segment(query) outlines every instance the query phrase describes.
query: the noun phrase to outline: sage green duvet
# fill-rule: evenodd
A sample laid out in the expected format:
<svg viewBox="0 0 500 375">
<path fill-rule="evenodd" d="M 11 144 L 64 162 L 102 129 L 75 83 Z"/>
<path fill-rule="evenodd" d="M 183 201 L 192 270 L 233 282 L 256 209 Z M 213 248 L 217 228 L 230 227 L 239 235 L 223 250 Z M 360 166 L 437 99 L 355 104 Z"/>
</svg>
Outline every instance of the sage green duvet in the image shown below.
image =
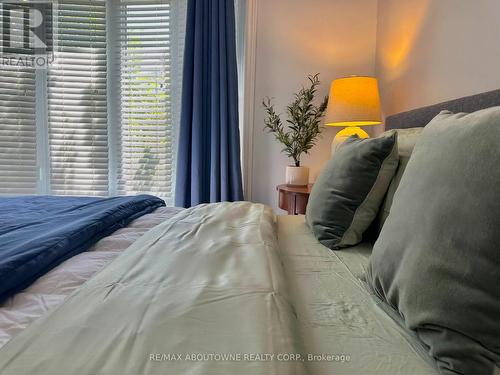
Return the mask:
<svg viewBox="0 0 500 375">
<path fill-rule="evenodd" d="M 278 257 L 272 210 L 262 205 L 246 203 L 224 203 L 187 209 L 151 230 L 50 314 L 40 319 L 23 331 L 0 350 L 0 375 L 74 375 L 216 374 L 249 374 L 305 374 L 304 363 L 294 361 L 259 361 L 242 355 L 257 353 L 298 353 L 300 349 L 295 321 Z M 241 354 L 240 360 L 228 361 L 199 357 L 203 354 Z"/>
</svg>

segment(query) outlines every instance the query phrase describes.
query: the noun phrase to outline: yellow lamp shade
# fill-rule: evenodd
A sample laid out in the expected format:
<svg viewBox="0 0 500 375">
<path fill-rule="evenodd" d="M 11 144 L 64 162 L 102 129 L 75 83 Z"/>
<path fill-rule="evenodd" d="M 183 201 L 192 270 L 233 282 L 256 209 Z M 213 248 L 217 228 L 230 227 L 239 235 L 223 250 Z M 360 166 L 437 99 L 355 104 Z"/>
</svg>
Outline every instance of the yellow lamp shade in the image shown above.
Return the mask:
<svg viewBox="0 0 500 375">
<path fill-rule="evenodd" d="M 377 78 L 369 77 L 351 76 L 353 77 L 342 78 L 334 80 L 331 85 L 328 104 L 325 119 L 325 124 L 329 126 L 350 127 L 377 125 L 381 123 L 381 109 Z"/>
</svg>

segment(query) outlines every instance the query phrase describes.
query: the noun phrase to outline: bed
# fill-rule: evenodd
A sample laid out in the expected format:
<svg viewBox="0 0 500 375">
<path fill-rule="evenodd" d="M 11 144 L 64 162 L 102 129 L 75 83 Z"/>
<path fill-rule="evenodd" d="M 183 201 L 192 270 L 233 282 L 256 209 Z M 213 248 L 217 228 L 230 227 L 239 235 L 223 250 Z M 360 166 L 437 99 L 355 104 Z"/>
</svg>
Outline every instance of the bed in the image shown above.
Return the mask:
<svg viewBox="0 0 500 375">
<path fill-rule="evenodd" d="M 68 259 L 4 302 L 0 308 L 0 372 L 5 375 L 34 374 L 235 374 L 406 374 L 410 375 L 437 374 L 435 366 L 419 343 L 387 313 L 365 287 L 362 277 L 373 245 L 370 241 L 341 251 L 332 252 L 317 242 L 306 225 L 303 216 L 277 216 L 266 206 L 245 202 L 202 205 L 188 209 L 160 208 L 133 221 L 125 227 L 102 239 L 87 251 Z M 500 90 L 388 117 L 388 129 L 423 126 L 442 109 L 472 111 L 500 104 Z"/>
</svg>

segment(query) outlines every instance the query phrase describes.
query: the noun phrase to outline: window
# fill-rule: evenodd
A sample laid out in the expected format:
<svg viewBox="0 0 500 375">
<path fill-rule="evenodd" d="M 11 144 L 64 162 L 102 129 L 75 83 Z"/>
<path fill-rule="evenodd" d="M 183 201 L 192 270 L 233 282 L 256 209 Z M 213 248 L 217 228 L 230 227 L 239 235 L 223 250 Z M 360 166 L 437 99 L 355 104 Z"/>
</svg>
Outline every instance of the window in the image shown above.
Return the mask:
<svg viewBox="0 0 500 375">
<path fill-rule="evenodd" d="M 35 69 L 31 67 L 13 66 L 2 64 L 0 70 L 0 194 L 12 193 L 27 194 L 37 193 L 37 158 L 35 114 Z M 9 58 L 8 49 L 12 47 L 10 35 L 16 35 L 15 30 L 21 30 L 25 12 L 19 11 L 13 11 L 0 6 L 0 21 L 9 14 L 10 20 L 9 25 L 2 24 L 0 31 L 0 57 Z M 20 39 L 12 39 L 13 44 L 18 44 Z"/>
<path fill-rule="evenodd" d="M 171 73 L 171 11 L 169 2 L 159 2 L 128 0 L 122 0 L 120 8 L 119 49 L 120 59 L 121 134 L 120 167 L 118 177 L 118 190 L 120 194 L 136 193 L 146 191 L 162 196 L 171 197 L 172 165 L 172 146 L 171 87 L 170 83 Z"/>
<path fill-rule="evenodd" d="M 58 25 L 54 55 L 54 63 L 49 66 L 47 78 L 47 93 L 50 175 L 50 190 L 53 195 L 108 195 L 108 160 L 107 97 L 106 11 L 106 0 L 83 1 L 79 0 L 59 0 L 56 12 Z"/>
<path fill-rule="evenodd" d="M 14 68 L 0 67 L 0 177 L 0 194 L 10 193 L 29 194 L 37 193 L 37 170 L 35 108 L 35 68 Z"/>
<path fill-rule="evenodd" d="M 180 96 L 180 70 L 183 39 L 184 1 L 162 0 L 59 0 L 53 8 L 54 32 L 46 35 L 53 35 L 53 62 L 45 69 L 0 64 L 0 116 L 4 119 L 0 124 L 0 194 L 32 193 L 106 196 L 118 194 L 151 193 L 170 200 L 172 196 L 174 141 Z M 9 17 L 20 18 L 13 25 L 22 24 L 22 18 L 29 17 L 29 12 L 18 15 L 12 11 Z M 3 31 L 0 41 L 4 47 L 8 36 Z M 0 12 L 4 12 L 6 6 L 0 3 Z"/>
</svg>

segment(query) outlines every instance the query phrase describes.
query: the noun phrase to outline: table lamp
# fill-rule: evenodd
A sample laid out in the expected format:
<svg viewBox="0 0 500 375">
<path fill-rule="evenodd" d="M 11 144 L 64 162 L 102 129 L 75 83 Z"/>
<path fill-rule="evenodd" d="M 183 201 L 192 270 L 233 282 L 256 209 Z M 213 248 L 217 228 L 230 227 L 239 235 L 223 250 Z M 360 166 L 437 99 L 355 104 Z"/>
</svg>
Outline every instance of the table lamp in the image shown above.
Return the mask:
<svg viewBox="0 0 500 375">
<path fill-rule="evenodd" d="M 348 137 L 352 135 L 357 135 L 361 138 L 367 138 L 370 136 L 359 126 L 368 126 L 381 124 L 381 107 L 377 79 L 373 77 L 354 76 L 334 80 L 331 85 L 325 119 L 325 125 L 330 126 L 344 127 L 344 129 L 340 130 L 335 137 L 332 143 L 332 153 L 336 149 L 337 145 L 341 143 Z"/>
</svg>

